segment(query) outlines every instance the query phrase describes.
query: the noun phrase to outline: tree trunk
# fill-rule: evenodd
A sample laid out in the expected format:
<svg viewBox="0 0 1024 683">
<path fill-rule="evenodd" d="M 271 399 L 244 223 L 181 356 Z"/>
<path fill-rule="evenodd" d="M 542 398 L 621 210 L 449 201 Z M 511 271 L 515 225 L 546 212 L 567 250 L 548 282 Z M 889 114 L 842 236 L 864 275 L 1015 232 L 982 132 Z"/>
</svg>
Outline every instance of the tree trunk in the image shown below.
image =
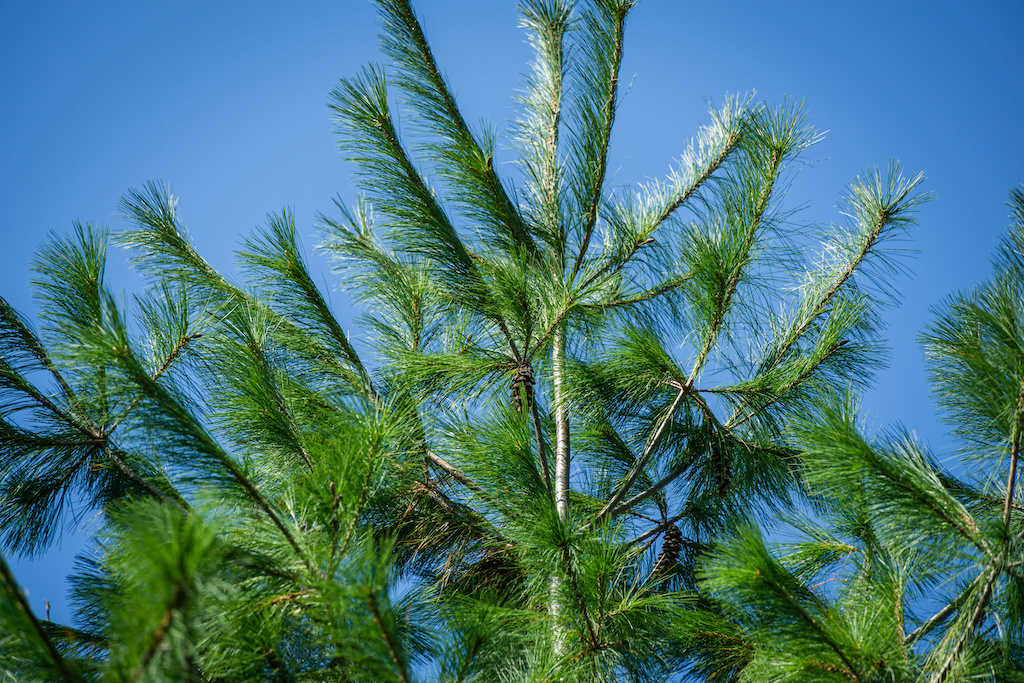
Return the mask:
<svg viewBox="0 0 1024 683">
<path fill-rule="evenodd" d="M 569 516 L 569 471 L 570 449 L 568 409 L 566 404 L 565 387 L 565 328 L 563 323 L 554 333 L 552 352 L 552 376 L 553 394 L 552 399 L 554 414 L 555 432 L 554 492 L 556 508 L 560 521 L 567 523 Z M 565 632 L 560 622 L 562 608 L 560 595 L 562 583 L 561 577 L 557 573 L 552 576 L 549 609 L 553 626 L 553 641 L 556 657 L 563 657 L 565 650 Z"/>
</svg>

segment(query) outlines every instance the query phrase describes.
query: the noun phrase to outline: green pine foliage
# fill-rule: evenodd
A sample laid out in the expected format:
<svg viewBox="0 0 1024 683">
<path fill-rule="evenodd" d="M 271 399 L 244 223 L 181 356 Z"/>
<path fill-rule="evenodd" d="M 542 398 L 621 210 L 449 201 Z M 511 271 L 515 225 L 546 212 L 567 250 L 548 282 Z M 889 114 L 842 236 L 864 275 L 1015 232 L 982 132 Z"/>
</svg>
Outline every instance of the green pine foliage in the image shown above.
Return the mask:
<svg viewBox="0 0 1024 683">
<path fill-rule="evenodd" d="M 852 397 L 831 397 L 819 402 L 817 411 L 793 423 L 807 489 L 820 514 L 815 520 L 795 520 L 794 526 L 802 540 L 772 551 L 756 528 L 740 527 L 699 562 L 700 588 L 726 622 L 706 628 L 715 635 L 693 635 L 691 646 L 709 680 L 729 680 L 739 668 L 741 681 L 1024 681 L 1024 508 L 1019 471 L 1024 378 L 1021 314 L 1024 286 L 1024 191 L 1011 192 L 1011 230 L 997 253 L 992 279 L 943 302 L 922 337 L 936 396 L 970 463 L 970 481 L 962 481 L 939 465 L 926 448 L 900 429 L 868 437 L 858 425 Z M 719 653 L 732 637 L 748 646 L 727 660 Z M 688 616 L 698 625 L 704 615 Z M 726 660 L 732 668 L 715 667 Z"/>
<path fill-rule="evenodd" d="M 34 616 L 6 562 L 2 562 L 0 673 L 16 681 L 583 681 L 968 680 L 1010 680 L 1021 664 L 1021 506 L 1016 474 L 1024 375 L 1017 309 L 1024 280 L 1024 202 L 1015 194 L 1015 227 L 990 285 L 948 303 L 925 339 L 941 399 L 985 475 L 963 483 L 938 468 L 923 448 L 898 433 L 870 439 L 858 431 L 852 398 L 882 362 L 878 310 L 893 300 L 900 241 L 927 195 L 894 164 L 855 179 L 843 199 L 842 224 L 806 226 L 793 220 L 784 190 L 817 137 L 800 105 L 726 96 L 664 179 L 623 191 L 607 182 L 629 0 L 526 0 L 521 21 L 535 52 L 508 139 L 466 122 L 407 0 L 378 0 L 387 66 L 372 65 L 339 83 L 329 98 L 343 156 L 354 163 L 362 197 L 320 217 L 323 252 L 333 259 L 335 281 L 363 305 L 362 340 L 354 344 L 311 272 L 290 211 L 273 214 L 239 247 L 237 276 L 218 273 L 195 251 L 169 189 L 156 183 L 126 194 L 120 205 L 129 229 L 113 237 L 102 227 L 77 225 L 68 236 L 52 236 L 35 261 L 39 330 L 0 298 L 0 543 L 4 554 L 41 554 L 78 515 L 97 515 L 97 537 L 74 577 L 75 624 L 53 624 Z M 110 244 L 128 247 L 147 288 L 128 302 L 114 295 L 103 274 Z M 818 514 L 796 522 L 808 540 L 780 550 L 765 542 L 757 524 L 799 515 L 805 502 Z M 495 157 L 511 147 L 515 170 L 503 177 Z"/>
</svg>

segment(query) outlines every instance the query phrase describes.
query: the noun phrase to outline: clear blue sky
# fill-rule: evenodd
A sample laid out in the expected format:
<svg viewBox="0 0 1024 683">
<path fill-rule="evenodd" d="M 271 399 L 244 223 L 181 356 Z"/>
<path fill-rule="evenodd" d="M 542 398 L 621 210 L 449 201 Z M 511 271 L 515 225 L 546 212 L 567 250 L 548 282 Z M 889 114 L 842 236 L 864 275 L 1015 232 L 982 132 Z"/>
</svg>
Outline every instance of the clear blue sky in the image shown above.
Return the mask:
<svg viewBox="0 0 1024 683">
<path fill-rule="evenodd" d="M 32 253 L 48 231 L 67 231 L 75 219 L 123 227 L 115 207 L 120 194 L 151 179 L 169 182 L 199 250 L 216 266 L 230 271 L 232 249 L 267 213 L 291 206 L 309 245 L 314 244 L 313 213 L 330 210 L 334 194 L 353 200 L 348 169 L 335 150 L 325 98 L 337 80 L 378 59 L 375 11 L 367 0 L 289 2 L 9 2 L 0 3 L 0 291 L 18 309 L 35 314 L 27 284 Z M 910 264 L 917 276 L 900 280 L 904 304 L 888 314 L 892 365 L 865 399 L 865 415 L 873 425 L 900 421 L 944 453 L 950 446 L 934 416 L 915 335 L 929 317 L 928 306 L 988 275 L 990 255 L 1006 225 L 1006 192 L 1024 179 L 1024 3 L 1014 0 L 969 3 L 945 1 L 781 2 L 642 0 L 629 19 L 622 74 L 633 81 L 618 115 L 612 168 L 618 169 L 613 185 L 662 176 L 700 124 L 707 122 L 704 100 L 756 89 L 764 99 L 805 98 L 813 125 L 827 133 L 790 189 L 789 204 L 807 206 L 798 219 L 822 222 L 839 219 L 834 205 L 843 187 L 861 170 L 899 158 L 908 172 L 924 171 L 936 198 L 920 214 L 920 227 L 907 246 L 920 252 Z M 468 120 L 489 119 L 500 127 L 514 117 L 513 98 L 529 57 L 512 0 L 423 0 L 414 3 Z M 65 538 L 62 548 L 37 562 L 13 562 L 38 611 L 49 598 L 54 620 L 68 620 L 64 577 L 82 536 Z M 116 250 L 110 274 L 116 288 L 135 286 Z"/>
</svg>

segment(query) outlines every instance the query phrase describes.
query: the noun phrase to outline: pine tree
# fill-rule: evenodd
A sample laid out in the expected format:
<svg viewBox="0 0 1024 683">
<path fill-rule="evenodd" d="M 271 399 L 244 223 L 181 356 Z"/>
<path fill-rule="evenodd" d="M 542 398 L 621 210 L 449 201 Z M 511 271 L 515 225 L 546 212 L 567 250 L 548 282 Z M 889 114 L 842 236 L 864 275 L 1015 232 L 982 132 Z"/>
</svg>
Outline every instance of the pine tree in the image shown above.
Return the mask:
<svg viewBox="0 0 1024 683">
<path fill-rule="evenodd" d="M 784 187 L 817 137 L 800 106 L 733 95 L 716 107 L 666 179 L 626 191 L 608 185 L 608 163 L 627 19 L 634 1 L 527 0 L 521 16 L 535 53 L 510 140 L 517 171 L 501 178 L 496 132 L 466 124 L 407 0 L 379 0 L 387 67 L 370 66 L 337 86 L 330 98 L 342 153 L 355 164 L 363 197 L 321 218 L 324 251 L 335 259 L 337 280 L 366 306 L 367 350 L 351 342 L 309 272 L 290 212 L 274 214 L 240 249 L 238 282 L 217 272 L 194 250 L 168 188 L 154 183 L 121 199 L 130 229 L 117 237 L 149 284 L 127 310 L 104 281 L 107 229 L 83 224 L 44 245 L 34 266 L 42 307 L 40 332 L 4 302 L 0 307 L 0 532 L 5 553 L 37 554 L 54 542 L 71 499 L 104 513 L 94 557 L 81 559 L 75 592 L 75 628 L 42 622 L 31 613 L 4 564 L 2 661 L 16 680 L 564 680 L 664 680 L 703 662 L 693 646 L 693 618 L 730 621 L 695 591 L 698 554 L 760 515 L 789 506 L 802 492 L 800 445 L 791 428 L 828 418 L 828 398 L 865 384 L 880 361 L 878 308 L 891 300 L 892 250 L 926 196 L 894 166 L 856 178 L 843 201 L 845 224 L 805 227 L 791 219 Z M 396 96 L 409 106 L 405 130 L 393 108 Z M 741 640 L 737 671 L 752 647 Z"/>
<path fill-rule="evenodd" d="M 951 297 L 935 310 L 936 319 L 921 336 L 936 397 L 962 447 L 964 481 L 942 467 L 932 453 L 904 430 L 888 430 L 869 438 L 859 424 L 854 400 L 833 400 L 796 426 L 809 490 L 819 505 L 820 517 L 797 523 L 805 540 L 773 552 L 756 529 L 748 525 L 715 549 L 700 569 L 702 593 L 716 606 L 711 613 L 691 613 L 691 648 L 709 679 L 730 681 L 728 674 L 740 670 L 744 681 L 1024 681 L 1024 497 L 1019 476 L 1024 385 L 1024 190 L 1011 192 L 1011 228 L 996 256 L 992 279 Z"/>
</svg>

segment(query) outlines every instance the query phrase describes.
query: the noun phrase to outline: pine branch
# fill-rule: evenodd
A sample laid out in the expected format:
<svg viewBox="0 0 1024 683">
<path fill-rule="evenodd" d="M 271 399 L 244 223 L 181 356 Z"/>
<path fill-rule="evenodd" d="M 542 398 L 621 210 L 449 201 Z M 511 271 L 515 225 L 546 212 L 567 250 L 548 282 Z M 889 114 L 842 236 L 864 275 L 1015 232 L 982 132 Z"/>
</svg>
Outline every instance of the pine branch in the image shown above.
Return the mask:
<svg viewBox="0 0 1024 683">
<path fill-rule="evenodd" d="M 10 378 L 17 381 L 16 387 L 57 418 L 86 437 L 85 442 L 101 450 L 119 471 L 142 490 L 156 498 L 181 506 L 184 501 L 176 501 L 144 479 L 120 457 L 119 452 L 109 441 L 109 435 L 94 425 L 84 412 L 80 418 L 65 411 L 44 395 L 34 386 L 18 376 Z M 75 400 L 74 394 L 70 393 L 71 400 Z M 71 391 L 69 386 L 67 392 Z"/>
<path fill-rule="evenodd" d="M 671 471 L 667 475 L 657 482 L 611 510 L 606 514 L 615 517 L 628 511 L 636 505 L 648 499 L 669 485 L 690 467 L 690 463 L 685 463 Z M 781 457 L 791 457 L 793 453 L 786 450 L 747 442 L 718 422 L 710 408 L 702 398 L 696 392 L 692 391 L 688 393 L 696 399 L 696 403 L 701 409 L 707 419 L 711 421 L 720 429 L 727 431 L 729 438 L 741 445 L 752 450 L 763 450 Z M 649 538 L 651 533 L 639 537 L 643 539 Z M 673 518 L 673 522 L 679 520 L 683 515 Z"/>
<path fill-rule="evenodd" d="M 962 518 L 958 519 L 947 514 L 947 512 L 930 499 L 926 497 L 917 489 L 901 482 L 891 476 L 887 476 L 889 483 L 899 490 L 907 494 L 926 507 L 939 518 L 951 527 L 966 540 L 991 559 L 993 559 L 993 551 L 981 533 L 975 521 L 965 512 Z"/>
<path fill-rule="evenodd" d="M 745 269 L 749 264 L 751 251 L 755 244 L 755 237 L 762 228 L 783 160 L 783 149 L 772 149 L 769 154 L 768 168 L 764 170 L 764 177 L 759 179 L 762 183 L 759 194 L 749 216 L 744 217 L 747 222 L 747 227 L 741 238 L 742 246 L 725 281 L 721 283 L 721 288 L 716 291 L 712 316 L 704 342 L 689 374 L 686 385 L 691 388 L 697 376 L 702 369 L 712 348 L 715 344 Z"/>
<path fill-rule="evenodd" d="M 607 64 L 600 65 L 608 71 L 599 75 L 605 78 L 603 97 L 599 112 L 588 112 L 589 116 L 597 119 L 597 142 L 593 160 L 595 167 L 586 169 L 589 186 L 585 188 L 586 205 L 584 211 L 583 237 L 568 282 L 573 282 L 585 258 L 596 223 L 604 184 L 606 178 L 609 146 L 615 115 L 620 66 L 623 54 L 623 32 L 626 16 L 633 3 L 611 7 L 597 3 L 597 11 L 612 15 L 592 18 L 594 25 L 610 20 L 611 26 L 609 39 L 612 45 L 611 55 Z M 593 30 L 603 34 L 608 29 L 604 26 L 594 26 Z M 587 140 L 588 146 L 594 141 Z"/>
<path fill-rule="evenodd" d="M 654 243 L 654 239 L 647 237 L 641 237 L 635 239 L 629 252 L 617 261 L 609 260 L 593 272 L 577 289 L 578 292 L 586 292 L 591 285 L 600 278 L 606 276 L 611 277 L 619 273 L 643 247 Z"/>
<path fill-rule="evenodd" d="M 790 608 L 795 611 L 797 617 L 814 631 L 820 640 L 840 658 L 847 669 L 843 672 L 859 683 L 863 681 L 858 671 L 841 647 L 837 645 L 811 615 L 781 586 L 774 581 L 765 579 L 761 584 L 767 587 L 778 597 L 785 601 Z"/>
<path fill-rule="evenodd" d="M 674 481 L 690 467 L 690 463 L 686 463 L 669 472 L 666 476 L 648 488 L 610 510 L 605 516 L 616 517 L 656 494 Z"/>
<path fill-rule="evenodd" d="M 137 248 L 141 253 L 131 261 L 141 272 L 150 273 L 165 279 L 179 278 L 190 285 L 190 292 L 199 297 L 202 305 L 218 309 L 238 302 L 240 292 L 234 287 L 198 254 L 180 223 L 177 210 L 177 198 L 172 195 L 169 186 L 148 181 L 142 191 L 132 189 L 121 198 L 119 206 L 126 219 L 132 221 L 138 228 L 122 234 L 120 240 L 124 246 Z"/>
<path fill-rule="evenodd" d="M 629 472 L 625 480 L 617 489 L 614 494 L 587 526 L 592 529 L 608 514 L 614 514 L 619 510 L 616 506 L 634 484 L 659 443 L 666 427 L 670 422 L 675 411 L 688 393 L 687 389 L 683 387 L 659 420 L 657 427 L 648 440 L 643 452 Z"/>
<path fill-rule="evenodd" d="M 402 683 L 410 683 L 411 680 L 406 665 L 405 660 L 390 630 L 384 622 L 378 602 L 376 592 L 370 588 L 367 592 L 366 602 L 373 620 L 380 632 L 389 652 L 391 658 L 398 670 L 398 674 Z"/>
<path fill-rule="evenodd" d="M 681 172 L 674 172 L 671 177 L 672 187 L 657 185 L 647 189 L 649 197 L 647 204 L 657 210 L 644 232 L 651 233 L 683 206 L 689 202 L 739 148 L 744 136 L 743 131 L 751 114 L 749 101 L 741 103 L 738 98 L 728 98 L 720 111 L 711 110 L 715 125 L 703 128 L 695 141 L 690 144 L 681 161 Z M 652 206 L 657 203 L 663 204 L 660 208 Z"/>
<path fill-rule="evenodd" d="M 855 204 L 854 212 L 862 221 L 858 248 L 849 258 L 845 267 L 810 309 L 802 321 L 790 331 L 780 347 L 773 350 L 774 359 L 781 360 L 808 330 L 812 324 L 829 306 L 835 296 L 863 267 L 865 261 L 893 231 L 908 222 L 910 214 L 923 202 L 928 200 L 929 196 L 915 192 L 924 177 L 920 174 L 909 181 L 904 181 L 896 165 L 890 167 L 887 188 L 882 188 L 880 175 L 876 172 L 863 181 L 859 180 L 851 186 L 848 201 Z"/>
<path fill-rule="evenodd" d="M 485 491 L 457 468 L 446 460 L 431 450 L 427 450 L 426 455 L 427 459 L 448 474 L 486 501 L 489 498 Z"/>
<path fill-rule="evenodd" d="M 262 426 L 284 436 L 289 449 L 297 452 L 309 472 L 314 472 L 314 467 L 304 443 L 298 423 L 282 392 L 280 377 L 271 364 L 264 341 L 261 337 L 262 330 L 269 325 L 263 319 L 246 315 L 236 322 L 231 320 L 231 326 L 238 339 L 234 341 L 238 352 L 245 360 L 247 372 L 256 372 L 260 379 L 260 391 L 251 394 L 259 409 L 260 415 L 281 416 L 284 422 L 268 423 L 265 419 L 273 420 L 275 417 L 261 418 Z"/>
<path fill-rule="evenodd" d="M 59 385 L 64 395 L 71 405 L 81 406 L 74 392 L 53 363 L 48 353 L 38 338 L 31 330 L 15 309 L 0 295 L 0 319 L 5 327 L 12 330 L 22 343 L 47 371 L 52 375 Z M 87 416 L 83 413 L 83 417 L 88 420 Z M 23 382 L 26 386 L 30 386 L 27 382 Z"/>
<path fill-rule="evenodd" d="M 529 358 L 524 359 L 517 346 L 514 339 L 508 329 L 505 321 L 500 318 L 495 316 L 493 319 L 506 339 L 515 360 L 519 364 L 529 362 Z"/>
<path fill-rule="evenodd" d="M 115 467 L 130 480 L 153 497 L 182 510 L 187 510 L 191 507 L 177 492 L 172 489 L 172 496 L 158 488 L 142 477 L 130 467 L 120 455 L 120 450 L 104 438 L 105 445 L 103 451 L 107 459 L 114 463 Z"/>
<path fill-rule="evenodd" d="M 579 585 L 578 579 L 575 572 L 572 567 L 568 546 L 563 542 L 561 545 L 563 566 L 572 586 L 573 592 L 581 611 L 581 616 L 586 626 L 590 641 L 592 647 L 598 647 L 598 642 L 585 600 Z"/>
<path fill-rule="evenodd" d="M 484 643 L 482 639 L 476 638 L 473 642 L 472 646 L 466 654 L 461 667 L 460 667 L 454 683 L 463 683 L 470 672 L 472 664 Z"/>
<path fill-rule="evenodd" d="M 613 308 L 624 307 L 630 306 L 648 301 L 657 297 L 674 291 L 691 278 L 690 274 L 685 274 L 671 279 L 657 286 L 638 293 L 630 297 L 613 301 L 594 303 L 582 303 L 581 307 L 585 308 L 605 310 Z"/>
<path fill-rule="evenodd" d="M 88 647 L 98 650 L 106 648 L 110 643 L 107 638 L 62 624 L 46 620 L 41 620 L 41 624 L 50 637 L 68 644 L 84 644 Z M 45 604 L 49 605 L 48 600 Z"/>
<path fill-rule="evenodd" d="M 486 520 L 477 513 L 469 508 L 460 509 L 460 506 L 443 493 L 437 489 L 433 481 L 420 481 L 415 484 L 416 490 L 424 492 L 446 512 L 457 518 L 476 533 L 479 538 L 487 538 L 492 536 L 486 524 Z M 475 519 L 463 509 L 470 509 L 476 517 Z"/>
<path fill-rule="evenodd" d="M 982 621 L 996 582 L 1001 573 L 1001 568 L 993 566 L 985 568 L 989 575 L 983 587 L 982 594 L 969 619 L 967 628 L 958 640 L 955 646 L 932 679 L 932 683 L 943 683 L 969 643 L 978 625 Z"/>
<path fill-rule="evenodd" d="M 565 238 L 561 208 L 561 170 L 558 155 L 563 90 L 564 50 L 564 37 L 570 25 L 571 7 L 563 3 L 526 2 L 520 8 L 523 18 L 521 24 L 530 29 L 530 41 L 536 53 L 536 60 L 532 63 L 533 77 L 528 81 L 527 92 L 520 100 L 529 114 L 520 121 L 516 142 L 521 150 L 521 161 L 527 180 L 527 196 L 535 206 L 534 210 L 544 231 L 544 238 L 554 249 L 560 261 L 564 262 Z M 559 273 L 566 265 L 560 262 Z"/>
<path fill-rule="evenodd" d="M 268 226 L 263 234 L 265 243 L 250 241 L 245 244 L 249 251 L 240 253 L 241 260 L 246 263 L 282 277 L 296 291 L 288 292 L 284 296 L 291 295 L 300 312 L 316 323 L 341 350 L 343 355 L 357 372 L 364 386 L 369 387 L 371 383 L 369 375 L 357 353 L 310 275 L 306 262 L 301 253 L 294 225 L 294 216 L 289 210 L 280 215 L 269 216 Z"/>
<path fill-rule="evenodd" d="M 760 414 L 764 414 L 765 409 L 783 399 L 787 393 L 797 388 L 817 372 L 828 359 L 834 356 L 837 351 L 846 345 L 847 340 L 843 339 L 833 343 L 816 360 L 801 371 L 784 386 L 772 392 L 768 398 L 758 403 L 757 407 L 741 417 L 740 413 L 750 402 L 744 401 L 738 404 L 725 424 L 728 429 L 734 430 Z M 761 392 L 738 390 L 721 389 L 717 392 L 726 393 L 751 393 L 757 394 Z M 714 394 L 715 389 L 708 392 Z"/>
<path fill-rule="evenodd" d="M 64 422 L 87 437 L 94 439 L 103 439 L 102 435 L 89 419 L 87 415 L 83 414 L 81 419 L 65 411 L 44 395 L 35 387 L 20 377 L 10 379 L 17 381 L 17 388 L 24 393 L 41 407 L 52 413 L 55 417 Z"/>
<path fill-rule="evenodd" d="M 943 683 L 973 637 L 975 631 L 984 618 L 987 607 L 993 593 L 996 582 L 1004 571 L 1009 552 L 1009 545 L 1005 541 L 998 561 L 986 567 L 987 576 L 980 598 L 969 619 L 967 627 L 961 635 L 956 644 L 932 679 L 933 683 Z M 1016 467 L 1022 436 L 1022 415 L 1024 415 L 1024 383 L 1021 383 L 1021 392 L 1018 396 L 1013 432 L 1011 440 L 1010 463 L 1007 485 L 1006 501 L 1004 505 L 1002 522 L 1004 526 L 1008 526 L 1011 507 L 1010 503 L 1015 490 Z"/>
<path fill-rule="evenodd" d="M 360 78 L 341 81 L 331 94 L 330 106 L 335 112 L 338 123 L 345 126 L 348 134 L 338 142 L 358 155 L 349 159 L 360 164 L 363 184 L 376 200 L 376 205 L 395 218 L 409 231 L 408 238 L 413 248 L 452 269 L 454 274 L 471 278 L 475 285 L 478 276 L 470 255 L 447 215 L 415 166 L 400 139 L 390 111 L 387 88 L 383 73 L 373 68 L 366 68 Z"/>
<path fill-rule="evenodd" d="M 268 502 L 229 455 L 222 450 L 184 406 L 163 387 L 145 373 L 132 356 L 130 350 L 126 349 L 117 357 L 123 368 L 149 397 L 160 407 L 170 421 L 166 426 L 178 432 L 174 436 L 185 439 L 202 455 L 212 458 L 267 516 L 278 529 L 298 556 L 312 573 L 322 576 L 322 572 L 318 569 Z"/>
<path fill-rule="evenodd" d="M 189 335 L 185 335 L 181 337 L 161 364 L 154 372 L 151 376 L 151 381 L 156 381 L 167 371 L 189 342 L 202 337 L 202 333 L 194 333 Z M 144 392 L 140 392 L 131 402 L 123 412 L 122 416 L 116 420 L 108 427 L 103 430 L 104 438 L 108 438 L 117 428 L 145 395 Z"/>
<path fill-rule="evenodd" d="M 322 570 L 318 569 L 287 527 L 252 482 L 248 480 L 234 464 L 230 462 L 225 453 L 222 460 L 234 480 L 239 483 L 253 501 L 271 520 L 310 572 L 324 578 Z"/>
<path fill-rule="evenodd" d="M 220 318 L 238 306 L 266 310 L 275 316 L 279 325 L 290 333 L 304 332 L 295 321 L 286 318 L 266 307 L 251 294 L 240 289 L 223 277 L 196 252 L 178 218 L 177 200 L 166 186 L 147 183 L 144 191 L 132 190 L 121 199 L 120 206 L 126 217 L 137 225 L 137 229 L 123 234 L 121 240 L 124 245 L 137 248 L 141 254 L 133 259 L 133 264 L 143 272 L 150 272 L 163 281 L 178 279 L 187 284 L 190 294 L 197 297 L 201 306 L 211 309 Z M 338 368 L 350 386 L 365 393 L 369 390 L 345 363 L 338 363 Z M 346 359 L 360 369 L 359 357 L 349 354 Z M 331 352 L 319 347 L 325 357 L 334 356 Z M 310 336 L 304 335 L 308 342 L 317 343 Z"/>
<path fill-rule="evenodd" d="M 13 574 L 4 557 L 1 553 L 0 556 L 0 588 L 12 596 L 20 609 L 27 617 L 40 641 L 44 646 L 49 656 L 51 662 L 64 681 L 70 682 L 80 680 L 80 676 L 73 676 L 66 663 L 54 644 L 43 625 L 35 616 L 23 592 L 16 581 Z"/>
<path fill-rule="evenodd" d="M 376 0 L 382 15 L 385 32 L 382 48 L 399 66 L 402 86 L 412 95 L 411 102 L 423 112 L 433 131 L 446 141 L 432 147 L 445 172 L 451 176 L 460 201 L 468 206 L 474 217 L 497 230 L 505 230 L 515 246 L 535 256 L 537 248 L 514 204 L 508 196 L 493 168 L 493 150 L 486 154 L 468 127 L 439 70 L 425 36 L 408 0 Z"/>
<path fill-rule="evenodd" d="M 541 424 L 541 420 L 536 399 L 531 402 L 531 414 L 534 431 L 537 443 L 538 453 L 546 489 L 550 495 L 553 495 L 553 490 L 551 476 Z"/>
<path fill-rule="evenodd" d="M 959 609 L 967 600 L 972 592 L 985 574 L 981 574 L 955 598 L 941 609 L 925 621 L 906 637 L 905 641 L 905 645 L 909 647 L 920 638 L 926 635 L 936 627 L 945 621 Z"/>
<path fill-rule="evenodd" d="M 175 582 L 171 601 L 165 611 L 157 628 L 151 637 L 150 642 L 139 663 L 128 675 L 127 680 L 134 681 L 143 675 L 160 647 L 170 627 L 175 613 L 181 610 L 186 600 L 186 588 L 178 582 Z"/>
<path fill-rule="evenodd" d="M 657 524 L 646 532 L 627 542 L 627 547 L 632 547 L 642 543 L 673 526 L 690 513 L 685 510 L 679 513 L 663 522 Z"/>
</svg>

